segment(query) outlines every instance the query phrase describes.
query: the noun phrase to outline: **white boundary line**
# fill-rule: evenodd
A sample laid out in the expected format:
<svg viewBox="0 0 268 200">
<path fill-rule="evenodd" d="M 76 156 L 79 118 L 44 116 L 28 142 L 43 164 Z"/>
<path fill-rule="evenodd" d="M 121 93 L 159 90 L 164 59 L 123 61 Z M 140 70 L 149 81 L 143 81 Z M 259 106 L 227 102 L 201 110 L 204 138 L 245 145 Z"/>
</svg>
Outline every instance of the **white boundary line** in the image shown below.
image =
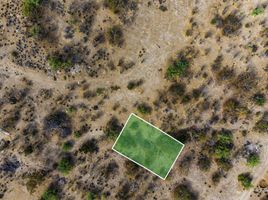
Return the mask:
<svg viewBox="0 0 268 200">
<path fill-rule="evenodd" d="M 165 180 L 169 174 L 174 165 L 182 151 L 185 145 L 179 141 L 163 131 L 157 127 L 150 123 L 133 113 L 131 113 L 128 118 L 124 126 L 116 140 L 112 148 L 112 150 L 116 152 L 122 156 L 130 160 L 140 166 L 144 168 L 149 171 L 163 180 Z M 169 170 L 164 178 L 160 176 L 151 170 L 146 167 L 135 161 L 118 151 L 114 149 L 114 147 L 124 130 L 129 120 L 132 116 L 134 116 L 139 119 L 153 127 L 160 131 L 162 133 L 163 133 L 171 138 L 177 142 L 182 145 L 182 147 L 176 158 L 171 166 Z"/>
</svg>

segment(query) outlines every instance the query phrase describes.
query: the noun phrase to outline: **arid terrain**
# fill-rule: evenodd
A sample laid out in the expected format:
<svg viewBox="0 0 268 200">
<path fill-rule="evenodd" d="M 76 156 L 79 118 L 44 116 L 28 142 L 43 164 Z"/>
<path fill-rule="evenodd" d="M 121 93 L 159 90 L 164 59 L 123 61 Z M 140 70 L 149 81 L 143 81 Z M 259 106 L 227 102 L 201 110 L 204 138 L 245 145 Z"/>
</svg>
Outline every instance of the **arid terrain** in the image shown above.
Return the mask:
<svg viewBox="0 0 268 200">
<path fill-rule="evenodd" d="M 11 200 L 54 200 L 58 199 L 71 200 L 170 200 L 174 199 L 191 200 L 268 200 L 268 21 L 268 2 L 264 0 L 213 0 L 148 0 L 144 1 L 134 0 L 0 0 L 0 199 Z M 136 114 L 185 144 L 185 147 L 166 180 L 161 179 L 113 151 L 112 147 L 131 112 Z"/>
</svg>

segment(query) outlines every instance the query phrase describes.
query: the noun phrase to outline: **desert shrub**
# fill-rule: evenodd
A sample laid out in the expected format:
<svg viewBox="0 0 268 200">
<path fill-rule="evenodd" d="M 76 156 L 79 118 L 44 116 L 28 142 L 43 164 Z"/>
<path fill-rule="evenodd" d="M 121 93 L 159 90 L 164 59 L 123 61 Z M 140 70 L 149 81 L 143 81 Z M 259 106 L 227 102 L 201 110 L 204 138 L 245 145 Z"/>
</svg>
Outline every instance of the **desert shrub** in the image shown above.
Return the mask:
<svg viewBox="0 0 268 200">
<path fill-rule="evenodd" d="M 48 133 L 55 131 L 60 134 L 61 137 L 65 137 L 72 133 L 71 118 L 66 113 L 58 110 L 59 111 L 55 111 L 46 116 L 44 120 L 44 130 Z"/>
<path fill-rule="evenodd" d="M 168 88 L 170 89 L 168 89 L 171 94 L 175 96 L 180 96 L 184 95 L 184 94 L 186 90 L 186 85 L 183 83 L 174 83 Z"/>
<path fill-rule="evenodd" d="M 105 34 L 103 33 L 99 33 L 98 35 L 94 37 L 93 42 L 94 47 L 96 47 L 100 44 L 105 42 Z"/>
<path fill-rule="evenodd" d="M 159 9 L 164 12 L 168 10 L 166 6 L 162 5 L 160 5 Z"/>
<path fill-rule="evenodd" d="M 265 112 L 260 120 L 258 121 L 257 122 L 254 127 L 254 129 L 261 132 L 268 133 L 268 112 Z"/>
<path fill-rule="evenodd" d="M 71 106 L 65 109 L 65 111 L 66 113 L 71 114 L 76 112 L 77 110 L 77 108 L 75 106 Z"/>
<path fill-rule="evenodd" d="M 215 160 L 217 164 L 220 168 L 221 169 L 225 171 L 228 171 L 233 167 L 232 162 L 229 158 L 219 158 Z"/>
<path fill-rule="evenodd" d="M 230 159 L 231 154 L 234 146 L 233 141 L 233 136 L 231 131 L 227 130 L 222 130 L 214 136 L 215 138 L 213 139 L 214 144 L 212 148 L 212 152 L 216 162 L 219 167 L 224 170 L 227 171 L 232 168 L 232 163 Z"/>
<path fill-rule="evenodd" d="M 74 133 L 73 133 L 75 138 L 80 138 L 82 135 L 83 134 L 79 131 L 74 131 Z"/>
<path fill-rule="evenodd" d="M 140 171 L 140 169 L 139 165 L 138 165 L 135 163 L 129 160 L 127 160 L 124 164 L 124 166 L 126 170 L 126 174 L 131 177 L 135 177 Z"/>
<path fill-rule="evenodd" d="M 251 153 L 247 158 L 247 165 L 251 167 L 253 167 L 257 166 L 260 162 L 260 157 L 258 153 Z"/>
<path fill-rule="evenodd" d="M 152 110 L 152 107 L 146 103 L 142 103 L 138 105 L 137 110 L 142 114 L 146 115 L 147 114 L 151 114 Z"/>
<path fill-rule="evenodd" d="M 29 30 L 29 35 L 32 37 L 39 38 L 42 32 L 42 29 L 40 25 L 34 24 L 36 25 L 31 26 Z"/>
<path fill-rule="evenodd" d="M 197 199 L 196 195 L 192 192 L 190 188 L 185 184 L 181 184 L 179 185 L 175 188 L 174 195 L 174 199 L 177 200 L 193 200 Z"/>
<path fill-rule="evenodd" d="M 250 174 L 251 173 L 242 173 L 238 175 L 238 180 L 244 188 L 244 189 L 248 189 L 252 187 L 252 182 L 251 184 L 252 178 Z"/>
<path fill-rule="evenodd" d="M 223 35 L 228 36 L 230 36 L 235 35 L 242 26 L 241 19 L 233 13 L 230 14 L 224 18 L 218 15 L 217 15 L 211 20 L 211 24 L 215 25 L 218 28 L 222 28 Z"/>
<path fill-rule="evenodd" d="M 72 66 L 72 61 L 70 59 L 66 59 L 61 56 L 52 56 L 48 58 L 48 62 L 52 70 L 57 70 L 66 69 Z"/>
<path fill-rule="evenodd" d="M 105 132 L 108 138 L 112 139 L 116 139 L 117 137 L 120 133 L 123 127 L 122 126 L 119 122 L 117 118 L 113 116 L 108 122 L 105 129 Z"/>
<path fill-rule="evenodd" d="M 22 9 L 23 15 L 24 15 L 28 17 L 32 16 L 36 14 L 37 14 L 38 10 L 38 9 L 40 6 L 42 2 L 42 0 L 23 0 L 22 5 Z"/>
<path fill-rule="evenodd" d="M 64 174 L 68 174 L 74 166 L 74 163 L 71 156 L 69 154 L 65 154 L 67 155 L 64 155 L 61 159 L 58 164 L 58 167 L 57 167 L 60 172 Z"/>
<path fill-rule="evenodd" d="M 88 100 L 93 98 L 97 96 L 97 95 L 96 91 L 88 90 L 83 93 L 83 98 L 89 99 Z"/>
<path fill-rule="evenodd" d="M 185 94 L 182 98 L 181 102 L 182 104 L 186 104 L 190 102 L 192 100 L 192 96 L 189 94 Z"/>
<path fill-rule="evenodd" d="M 115 46 L 121 46 L 124 42 L 124 38 L 123 31 L 121 27 L 122 26 L 117 25 L 113 25 L 115 26 L 110 27 L 107 32 L 107 36 L 109 43 Z"/>
<path fill-rule="evenodd" d="M 117 163 L 113 160 L 109 162 L 107 166 L 106 168 L 105 166 L 104 174 L 105 178 L 107 178 L 111 175 L 114 175 L 117 171 L 119 167 Z"/>
<path fill-rule="evenodd" d="M 97 140 L 93 138 L 93 139 L 88 140 L 82 144 L 82 145 L 79 149 L 80 152 L 87 153 L 91 153 L 98 152 L 99 148 L 98 145 Z"/>
<path fill-rule="evenodd" d="M 63 143 L 62 147 L 63 151 L 65 151 L 66 152 L 71 150 L 73 146 L 73 142 L 71 141 L 67 141 Z"/>
<path fill-rule="evenodd" d="M 235 15 L 233 14 L 228 15 L 225 19 L 224 17 L 223 24 L 223 35 L 230 36 L 237 33 L 237 32 L 242 26 L 241 20 Z"/>
<path fill-rule="evenodd" d="M 214 148 L 214 155 L 216 159 L 228 159 L 231 153 L 231 151 L 233 148 L 233 137 L 231 132 L 226 130 L 224 130 L 217 135 L 217 139 Z"/>
<path fill-rule="evenodd" d="M 217 80 L 220 81 L 226 81 L 231 79 L 234 78 L 235 74 L 234 70 L 227 67 L 225 67 L 219 71 L 216 76 Z"/>
<path fill-rule="evenodd" d="M 221 27 L 223 22 L 223 20 L 221 16 L 218 15 L 214 16 L 214 18 L 209 22 L 213 25 L 216 25 L 217 27 Z"/>
<path fill-rule="evenodd" d="M 244 72 L 240 74 L 239 74 L 235 81 L 234 80 L 234 85 L 239 91 L 244 92 L 248 92 L 253 89 L 257 86 L 257 78 L 255 73 L 253 72 Z"/>
<path fill-rule="evenodd" d="M 192 94 L 193 98 L 197 100 L 197 98 L 198 100 L 201 95 L 202 93 L 202 88 L 195 88 L 197 89 L 193 89 Z"/>
<path fill-rule="evenodd" d="M 200 169 L 204 171 L 206 171 L 210 169 L 211 165 L 211 160 L 208 156 L 204 155 L 200 155 L 198 159 L 198 160 L 197 164 Z"/>
<path fill-rule="evenodd" d="M 116 199 L 121 200 L 132 199 L 135 193 L 135 191 L 133 187 L 133 184 L 129 183 L 130 182 L 125 182 L 120 188 L 117 193 L 115 197 Z"/>
<path fill-rule="evenodd" d="M 264 105 L 266 100 L 265 95 L 266 94 L 261 93 L 258 93 L 254 94 L 253 98 L 252 98 L 255 104 L 259 106 L 263 106 Z"/>
<path fill-rule="evenodd" d="M 176 139 L 182 142 L 182 143 L 186 143 L 191 141 L 191 137 L 189 128 L 185 128 L 187 129 L 182 129 L 170 131 L 169 134 Z"/>
<path fill-rule="evenodd" d="M 28 181 L 26 182 L 26 186 L 27 190 L 31 193 L 35 192 L 35 190 L 39 184 L 40 185 L 45 179 L 45 173 L 43 172 L 36 172 L 32 174 L 28 177 Z"/>
<path fill-rule="evenodd" d="M 249 112 L 248 108 L 242 105 L 241 104 L 238 100 L 234 98 L 232 98 L 228 99 L 228 100 L 224 102 L 223 107 L 223 112 L 226 116 L 231 117 L 237 117 L 245 115 Z"/>
<path fill-rule="evenodd" d="M 131 90 L 136 88 L 142 85 L 144 82 L 142 79 L 138 79 L 140 80 L 135 80 L 129 81 L 128 85 L 127 86 L 128 89 Z"/>
<path fill-rule="evenodd" d="M 41 197 L 41 200 L 58 200 L 59 198 L 58 191 L 55 189 L 51 187 L 47 189 Z"/>
<path fill-rule="evenodd" d="M 11 131 L 15 128 L 21 117 L 20 111 L 16 110 L 14 111 L 13 111 L 4 118 L 1 123 L 1 128 L 6 131 Z"/>
<path fill-rule="evenodd" d="M 91 192 L 87 192 L 86 200 L 96 200 L 97 199 L 97 195 L 95 193 Z"/>
<path fill-rule="evenodd" d="M 25 157 L 26 156 L 27 156 L 33 153 L 34 149 L 32 145 L 27 145 L 24 150 Z"/>
<path fill-rule="evenodd" d="M 107 7 L 113 12 L 115 13 L 119 13 L 123 11 L 123 10 L 127 8 L 129 1 L 127 0 L 105 0 L 105 2 L 104 2 Z"/>
<path fill-rule="evenodd" d="M 180 59 L 173 60 L 170 65 L 169 65 L 167 70 L 166 73 L 166 77 L 169 79 L 173 79 L 175 78 L 184 76 L 186 74 L 187 70 L 189 67 L 189 61 L 184 58 L 180 58 Z"/>
<path fill-rule="evenodd" d="M 264 13 L 264 11 L 265 11 L 263 7 L 256 7 L 252 12 L 251 14 L 252 16 L 256 16 Z"/>
<path fill-rule="evenodd" d="M 221 171 L 217 171 L 213 173 L 212 176 L 212 182 L 215 184 L 219 183 L 221 178 L 223 177 L 223 173 Z"/>
</svg>

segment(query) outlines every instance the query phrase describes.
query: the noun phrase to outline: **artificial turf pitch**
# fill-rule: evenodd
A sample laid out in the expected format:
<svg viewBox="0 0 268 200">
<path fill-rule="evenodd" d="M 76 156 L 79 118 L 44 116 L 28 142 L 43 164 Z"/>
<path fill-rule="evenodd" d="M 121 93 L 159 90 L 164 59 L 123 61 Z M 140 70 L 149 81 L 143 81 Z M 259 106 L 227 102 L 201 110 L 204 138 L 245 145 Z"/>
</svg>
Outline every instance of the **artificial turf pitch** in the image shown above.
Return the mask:
<svg viewBox="0 0 268 200">
<path fill-rule="evenodd" d="M 131 114 L 128 119 L 128 120 L 120 134 L 117 139 L 113 147 L 115 151 L 139 165 L 145 168 L 161 178 L 165 179 L 173 166 L 184 146 L 183 144 L 154 126 L 145 121 L 134 114 Z"/>
</svg>

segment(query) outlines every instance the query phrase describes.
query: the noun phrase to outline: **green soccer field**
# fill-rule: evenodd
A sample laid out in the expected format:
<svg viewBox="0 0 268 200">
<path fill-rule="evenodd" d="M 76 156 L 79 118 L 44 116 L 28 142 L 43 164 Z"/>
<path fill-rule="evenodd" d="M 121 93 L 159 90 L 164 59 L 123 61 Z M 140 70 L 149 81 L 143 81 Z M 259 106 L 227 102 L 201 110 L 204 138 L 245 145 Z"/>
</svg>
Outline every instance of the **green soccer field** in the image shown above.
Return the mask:
<svg viewBox="0 0 268 200">
<path fill-rule="evenodd" d="M 165 179 L 183 148 L 184 145 L 178 141 L 157 128 L 133 114 L 131 114 L 126 124 L 121 133 L 114 144 L 113 149 L 122 155 L 142 166 L 157 175 L 163 179 Z"/>
</svg>

